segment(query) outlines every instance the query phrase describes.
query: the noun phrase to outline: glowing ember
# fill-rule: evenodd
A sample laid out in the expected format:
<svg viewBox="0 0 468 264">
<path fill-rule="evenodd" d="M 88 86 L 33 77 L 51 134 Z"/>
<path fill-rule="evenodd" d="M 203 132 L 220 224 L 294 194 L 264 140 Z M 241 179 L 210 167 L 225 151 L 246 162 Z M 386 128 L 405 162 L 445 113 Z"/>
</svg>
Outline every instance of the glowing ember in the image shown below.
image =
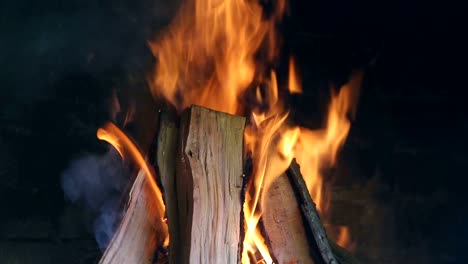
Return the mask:
<svg viewBox="0 0 468 264">
<path fill-rule="evenodd" d="M 150 47 L 158 62 L 154 79 L 150 80 L 150 86 L 155 96 L 163 97 L 170 102 L 180 111 L 193 104 L 233 114 L 243 114 L 249 108 L 242 99 L 254 82 L 259 79 L 267 82 L 266 88 L 257 87 L 254 92 L 257 103 L 268 106 L 266 110 L 253 110 L 250 114 L 251 125 L 245 130 L 245 141 L 246 151 L 250 152 L 253 160 L 253 170 L 251 180 L 248 185 L 244 207 L 246 230 L 241 263 L 250 263 L 250 256 L 260 253 L 265 263 L 272 263 L 272 258 L 257 225 L 261 217 L 262 194 L 273 180 L 286 171 L 292 159 L 296 157 L 301 167 L 309 191 L 323 216 L 327 213 L 329 194 L 323 192 L 321 169 L 334 165 L 339 148 L 344 142 L 350 128 L 350 123 L 347 117 L 349 113 L 353 114 L 362 74 L 355 75 L 349 84 L 342 87 L 338 93 L 332 93 L 332 99 L 328 111 L 327 122 L 323 130 L 314 131 L 287 124 L 288 112 L 279 96 L 279 90 L 275 72 L 271 71 L 270 76 L 264 76 L 264 69 L 259 66 L 273 61 L 279 52 L 277 41 L 276 25 L 283 15 L 286 5 L 284 0 L 274 1 L 273 15 L 265 16 L 259 1 L 241 0 L 186 0 L 174 21 L 159 39 L 149 43 Z M 292 56 L 289 63 L 289 77 L 287 90 L 291 93 L 303 92 Z M 259 51 L 266 53 L 265 61 L 259 62 L 254 60 Z M 157 187 L 155 193 L 159 201 L 161 195 Z"/>
</svg>

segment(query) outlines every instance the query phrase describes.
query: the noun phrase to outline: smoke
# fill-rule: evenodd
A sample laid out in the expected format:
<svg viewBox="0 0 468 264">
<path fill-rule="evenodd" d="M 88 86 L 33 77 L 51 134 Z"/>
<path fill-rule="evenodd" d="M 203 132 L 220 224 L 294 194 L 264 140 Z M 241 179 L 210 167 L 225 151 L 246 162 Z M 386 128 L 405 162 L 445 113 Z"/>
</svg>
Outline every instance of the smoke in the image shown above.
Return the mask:
<svg viewBox="0 0 468 264">
<path fill-rule="evenodd" d="M 125 165 L 118 153 L 114 148 L 110 148 L 106 154 L 102 155 L 97 155 L 91 154 L 74 160 L 62 174 L 61 182 L 66 198 L 73 202 L 81 205 L 88 209 L 96 215 L 93 226 L 94 230 L 95 238 L 101 250 L 105 249 L 110 241 L 114 233 L 122 213 L 118 207 L 121 194 L 129 176 L 129 170 Z"/>
</svg>

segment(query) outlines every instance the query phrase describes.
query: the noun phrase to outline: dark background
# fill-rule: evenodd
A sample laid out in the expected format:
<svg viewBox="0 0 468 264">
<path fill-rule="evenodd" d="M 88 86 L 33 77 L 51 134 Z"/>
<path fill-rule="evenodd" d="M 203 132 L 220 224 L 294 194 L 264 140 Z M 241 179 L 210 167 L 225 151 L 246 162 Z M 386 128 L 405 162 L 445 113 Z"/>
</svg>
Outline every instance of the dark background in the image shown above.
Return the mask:
<svg viewBox="0 0 468 264">
<path fill-rule="evenodd" d="M 465 168 L 468 161 L 466 89 L 465 74 L 466 66 L 466 3 L 437 2 L 433 4 L 418 0 L 396 1 L 296 1 L 291 1 L 290 14 L 283 27 L 287 46 L 296 56 L 305 93 L 292 106 L 303 120 L 316 116 L 316 105 L 324 105 L 324 99 L 317 95 L 328 92 L 330 83 L 343 84 L 352 69 L 360 68 L 366 71 L 357 115 L 335 171 L 331 173 L 336 182 L 333 189 L 333 220 L 336 225 L 350 225 L 356 245 L 356 255 L 369 263 L 468 263 L 463 251 L 468 235 L 465 184 Z M 81 206 L 66 201 L 60 183 L 60 175 L 73 159 L 89 153 L 105 153 L 106 147 L 95 139 L 95 130 L 111 117 L 112 93 L 116 90 L 124 113 L 136 101 L 135 127 L 152 127 L 155 123 L 156 107 L 145 83 L 145 77 L 155 62 L 146 45 L 146 40 L 157 35 L 159 29 L 168 23 L 177 7 L 177 2 L 159 0 L 115 1 L 24 1 L 2 0 L 0 7 L 0 263 L 93 263 L 100 254 L 88 224 L 90 216 Z M 144 146 L 151 137 L 151 129 L 130 129 L 130 133 Z"/>
</svg>

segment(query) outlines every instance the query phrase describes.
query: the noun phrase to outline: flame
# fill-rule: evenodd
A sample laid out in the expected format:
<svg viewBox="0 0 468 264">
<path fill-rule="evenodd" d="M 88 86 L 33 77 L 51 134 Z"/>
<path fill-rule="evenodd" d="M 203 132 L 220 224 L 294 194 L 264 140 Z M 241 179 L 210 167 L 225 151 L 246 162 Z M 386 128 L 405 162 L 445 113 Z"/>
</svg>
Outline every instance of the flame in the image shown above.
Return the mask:
<svg viewBox="0 0 468 264">
<path fill-rule="evenodd" d="M 250 263 L 249 254 L 254 255 L 256 249 L 261 255 L 263 263 L 274 263 L 258 226 L 258 223 L 261 217 L 261 208 L 264 207 L 262 198 L 263 190 L 267 190 L 274 179 L 284 173 L 293 159 L 294 147 L 299 135 L 300 130 L 296 127 L 291 128 L 286 125 L 287 118 L 289 113 L 285 111 L 283 105 L 278 96 L 278 88 L 276 74 L 272 72 L 265 92 L 265 96 L 257 96 L 257 100 L 270 106 L 269 110 L 260 114 L 252 112 L 251 121 L 251 126 L 248 126 L 245 132 L 245 141 L 246 147 L 251 154 L 254 162 L 253 166 L 252 179 L 248 185 L 244 207 L 244 216 L 246 224 L 246 232 L 244 240 L 244 250 L 242 256 L 242 264 Z"/>
<path fill-rule="evenodd" d="M 335 166 L 337 155 L 347 136 L 351 126 L 348 116 L 354 117 L 359 93 L 360 83 L 362 82 L 363 72 L 356 72 L 351 77 L 348 83 L 343 86 L 337 93 L 332 90 L 332 96 L 328 111 L 328 115 L 325 128 L 321 130 L 314 131 L 302 128 L 296 148 L 296 158 L 301 167 L 301 171 L 311 196 L 317 205 L 318 210 L 327 222 L 328 213 L 330 205 L 331 192 L 324 192 L 324 185 L 321 170 Z M 351 251 L 354 247 L 348 227 L 342 226 L 338 231 L 336 235 L 338 244 Z M 334 230 L 328 230 L 330 233 Z"/>
<path fill-rule="evenodd" d="M 163 216 L 165 211 L 165 206 L 162 198 L 162 194 L 155 180 L 156 179 L 154 174 L 150 167 L 144 158 L 141 152 L 138 148 L 128 136 L 120 129 L 114 124 L 109 122 L 97 130 L 97 138 L 101 140 L 105 141 L 112 145 L 119 153 L 123 157 L 125 156 L 124 153 L 128 154 L 135 162 L 145 173 L 147 181 L 154 195 L 156 203 L 156 209 L 159 216 Z M 165 243 L 168 242 L 168 237 L 166 233 Z"/>
<path fill-rule="evenodd" d="M 362 77 L 362 72 L 353 75 L 349 82 L 340 89 L 338 93 L 332 92 L 332 98 L 328 110 L 328 115 L 325 129 L 314 131 L 296 126 L 289 126 L 285 123 L 289 113 L 284 111 L 281 103 L 275 95 L 269 99 L 273 104 L 269 111 L 260 115 L 252 113 L 253 126 L 246 128 L 246 144 L 251 152 L 254 161 L 253 179 L 250 183 L 248 190 L 254 190 L 254 196 L 247 193 L 244 205 L 245 220 L 247 225 L 242 263 L 249 263 L 248 254 L 252 254 L 255 247 L 261 254 L 265 263 L 273 263 L 257 225 L 261 216 L 262 201 L 261 197 L 263 190 L 267 190 L 270 183 L 287 169 L 294 156 L 301 165 L 301 169 L 309 191 L 313 199 L 317 203 L 318 209 L 323 215 L 327 216 L 330 193 L 323 192 L 323 177 L 320 170 L 334 165 L 338 151 L 344 142 L 351 126 L 348 115 L 354 115 L 359 87 Z M 342 229 L 340 239 L 350 238 L 349 229 Z M 271 89 L 277 89 L 277 85 L 270 84 Z M 276 80 L 272 74 L 272 82 Z"/>
<path fill-rule="evenodd" d="M 323 194 L 323 179 L 321 172 L 324 168 L 331 167 L 335 165 L 337 153 L 344 142 L 347 136 L 351 126 L 350 122 L 348 118 L 348 114 L 355 115 L 355 108 L 356 107 L 360 84 L 363 76 L 361 71 L 353 74 L 349 82 L 342 87 L 337 94 L 332 89 L 332 96 L 328 111 L 328 115 L 325 129 L 314 131 L 302 128 L 296 152 L 296 158 L 301 167 L 304 178 L 309 191 L 319 210 L 325 215 L 328 208 L 329 198 L 329 193 Z"/>
<path fill-rule="evenodd" d="M 266 71 L 279 53 L 278 33 L 275 26 L 281 20 L 286 8 L 286 0 L 273 1 L 273 8 L 270 14 L 266 15 L 259 1 L 241 0 L 185 0 L 174 20 L 160 37 L 148 43 L 152 52 L 158 61 L 154 76 L 148 81 L 154 96 L 164 98 L 181 111 L 193 104 L 232 114 L 245 114 L 246 110 L 250 116 L 250 125 L 246 128 L 244 138 L 245 148 L 251 155 L 253 162 L 253 169 L 251 179 L 248 184 L 244 205 L 245 235 L 243 246 L 242 259 L 243 264 L 251 263 L 251 256 L 261 254 L 261 258 L 253 262 L 273 263 L 273 259 L 258 227 L 262 210 L 262 194 L 273 180 L 286 171 L 294 156 L 300 164 L 308 189 L 322 214 L 326 214 L 329 194 L 323 192 L 323 182 L 321 170 L 334 164 L 338 150 L 345 140 L 350 128 L 348 113 L 353 114 L 357 96 L 356 89 L 359 79 L 352 78 L 351 82 L 332 94 L 325 129 L 314 131 L 288 124 L 288 112 L 281 98 L 275 71 Z M 289 67 L 288 89 L 290 93 L 301 93 L 302 89 L 295 65 L 294 58 L 290 56 Z M 242 98 L 248 93 L 253 89 L 255 101 L 261 105 L 267 105 L 267 109 L 254 109 L 249 113 L 250 108 Z M 251 87 L 259 81 L 266 83 L 266 87 Z"/>
<path fill-rule="evenodd" d="M 240 99 L 247 91 L 256 78 L 263 78 L 263 71 L 258 68 L 256 58 L 261 47 L 267 54 L 261 54 L 265 60 L 272 61 L 278 53 L 276 23 L 281 19 L 286 7 L 284 0 L 276 1 L 269 17 L 265 16 L 263 9 L 259 1 L 241 0 L 186 0 L 182 6 L 173 22 L 160 38 L 148 43 L 158 62 L 154 78 L 149 81 L 153 94 L 169 101 L 180 111 L 193 104 L 233 114 L 242 114 L 246 107 Z M 244 206 L 246 229 L 243 257 L 243 263 L 248 263 L 247 251 L 251 249 L 251 253 L 259 250 L 265 263 L 272 263 L 272 259 L 257 227 L 261 214 L 258 207 L 263 186 L 274 174 L 268 158 L 269 149 L 273 149 L 277 134 L 288 115 L 278 102 L 278 90 L 275 73 L 271 71 L 270 84 L 264 94 L 257 86 L 256 96 L 257 102 L 263 102 L 271 107 L 267 113 L 251 113 L 252 126 L 245 135 L 245 142 L 254 159 L 254 174 Z M 279 171 L 286 169 L 288 165 L 286 160 Z"/>
<path fill-rule="evenodd" d="M 292 94 L 301 94 L 302 92 L 302 87 L 301 87 L 299 78 L 297 73 L 296 70 L 295 62 L 293 56 L 290 56 L 289 63 L 288 85 L 289 92 Z"/>
<path fill-rule="evenodd" d="M 292 158 L 288 161 L 287 159 L 282 159 L 278 152 L 274 150 L 275 144 L 273 144 L 275 137 L 288 116 L 287 113 L 281 116 L 274 115 L 261 121 L 257 127 L 253 126 L 247 128 L 245 133 L 247 145 L 251 152 L 254 163 L 252 175 L 252 179 L 249 183 L 244 204 L 244 216 L 246 224 L 246 231 L 244 239 L 244 250 L 242 256 L 242 263 L 245 264 L 249 263 L 248 253 L 254 253 L 255 249 L 259 251 L 265 263 L 274 263 L 260 231 L 257 226 L 261 215 L 261 210 L 260 208 L 262 191 L 268 188 L 269 184 L 278 176 L 287 169 Z M 286 141 L 283 145 L 289 145 Z M 258 118 L 253 120 L 259 120 Z"/>
<path fill-rule="evenodd" d="M 345 248 L 351 252 L 354 252 L 355 250 L 356 244 L 352 241 L 351 236 L 349 229 L 349 227 L 345 226 L 339 226 L 337 238 L 336 243 L 340 246 L 344 248 Z"/>
<path fill-rule="evenodd" d="M 242 106 L 237 97 L 244 93 L 254 78 L 256 70 L 254 56 L 264 42 L 274 44 L 275 38 L 274 21 L 265 19 L 262 7 L 258 1 L 238 0 L 185 0 L 175 19 L 161 38 L 149 43 L 151 49 L 158 61 L 155 78 L 149 81 L 155 95 L 164 97 L 180 110 L 194 104 L 233 114 L 240 113 Z M 274 18 L 280 18 L 285 8 L 285 2 L 280 0 L 276 7 Z M 277 49 L 270 49 L 269 57 L 275 56 Z"/>
</svg>

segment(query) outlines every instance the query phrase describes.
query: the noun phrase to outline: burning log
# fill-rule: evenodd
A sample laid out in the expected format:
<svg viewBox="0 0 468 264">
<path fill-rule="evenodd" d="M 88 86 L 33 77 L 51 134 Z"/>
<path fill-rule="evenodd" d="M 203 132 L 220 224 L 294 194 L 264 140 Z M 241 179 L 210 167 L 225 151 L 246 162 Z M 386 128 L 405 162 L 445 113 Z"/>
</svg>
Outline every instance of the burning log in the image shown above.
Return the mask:
<svg viewBox="0 0 468 264">
<path fill-rule="evenodd" d="M 164 226 L 158 223 L 158 213 L 156 202 L 153 197 L 153 193 L 147 181 L 145 173 L 142 169 L 137 176 L 129 195 L 128 207 L 120 225 L 114 236 L 100 260 L 99 264 L 132 263 L 151 263 L 158 244 L 162 244 L 160 240 L 163 236 L 160 228 Z"/>
<path fill-rule="evenodd" d="M 242 193 L 243 179 L 243 141 L 244 129 L 246 121 L 244 117 L 235 116 L 196 106 L 193 106 L 183 114 L 180 127 L 180 138 L 178 150 L 178 165 L 176 171 L 175 188 L 177 195 L 178 219 L 169 219 L 169 224 L 178 227 L 178 236 L 171 238 L 171 242 L 178 251 L 171 258 L 171 263 L 236 263 L 240 261 L 242 239 L 241 234 Z"/>
<path fill-rule="evenodd" d="M 306 184 L 300 171 L 300 167 L 294 159 L 291 164 L 286 173 L 290 178 L 292 185 L 295 189 L 298 195 L 300 206 L 304 216 L 307 226 L 309 227 L 314 239 L 315 244 L 317 247 L 321 257 L 325 263 L 338 263 L 333 253 L 329 244 L 325 230 L 322 224 L 314 203 L 313 202 L 308 190 Z"/>
<path fill-rule="evenodd" d="M 313 237 L 314 243 L 324 263 L 355 264 L 360 262 L 352 256 L 352 255 L 332 241 L 328 239 L 324 228 L 322 224 L 314 203 L 309 193 L 299 167 L 299 166 L 294 158 L 286 173 L 289 177 L 291 183 L 296 192 L 302 213 L 308 228 Z"/>
<path fill-rule="evenodd" d="M 160 115 L 160 128 L 157 138 L 156 161 L 164 194 L 165 209 L 168 220 L 170 239 L 169 263 L 239 263 L 241 259 L 241 247 L 243 239 L 242 207 L 243 203 L 243 142 L 245 118 L 215 111 L 196 106 L 192 107 L 185 111 L 180 121 L 174 114 L 165 112 Z M 262 205 L 262 227 L 269 249 L 278 263 L 301 263 L 354 264 L 359 263 L 353 256 L 328 239 L 314 204 L 307 189 L 298 164 L 294 159 L 287 171 L 272 182 L 264 194 L 265 199 Z M 147 168 L 139 173 L 132 187 L 127 210 L 119 228 L 99 263 L 151 263 L 155 252 L 163 243 L 165 225 L 161 225 L 161 213 L 155 200 L 154 191 L 151 187 L 147 173 L 153 174 Z M 159 258 L 157 263 L 164 263 Z"/>
<path fill-rule="evenodd" d="M 151 263 L 152 259 L 157 247 L 162 245 L 168 237 L 167 225 L 163 221 L 164 206 L 162 199 L 162 195 L 156 183 L 154 172 L 144 158 L 141 152 L 131 139 L 113 123 L 108 123 L 97 131 L 97 137 L 112 144 L 123 157 L 125 152 L 141 168 L 129 192 L 128 205 L 119 227 L 103 255 L 99 263 L 105 264 L 110 263 Z"/>
<path fill-rule="evenodd" d="M 326 233 L 314 204 L 311 198 L 298 165 L 294 158 L 286 173 L 281 175 L 271 183 L 270 187 L 265 193 L 264 206 L 262 216 L 262 223 L 267 241 L 278 264 L 279 263 L 324 263 L 347 264 L 358 264 L 359 262 L 356 258 L 344 249 L 339 246 L 333 241 L 328 239 Z"/>
<path fill-rule="evenodd" d="M 301 211 L 298 204 L 295 194 L 287 175 L 283 174 L 272 182 L 268 190 L 265 191 L 264 206 L 262 216 L 262 224 L 264 228 L 266 238 L 277 263 L 314 263 L 311 253 L 305 227 Z"/>
<path fill-rule="evenodd" d="M 176 155 L 178 144 L 178 134 L 179 130 L 177 120 L 175 113 L 165 111 L 160 113 L 159 122 L 159 131 L 157 137 L 157 142 L 156 159 L 154 163 L 157 164 L 158 171 L 160 176 L 161 183 L 163 187 L 164 195 L 164 199 L 166 207 L 166 215 L 169 220 L 175 220 L 173 221 L 168 221 L 171 242 L 169 246 L 169 258 L 177 256 L 177 248 L 175 244 L 179 237 L 177 223 L 175 219 L 178 219 L 177 204 L 177 195 L 175 187 L 176 181 Z"/>
</svg>

